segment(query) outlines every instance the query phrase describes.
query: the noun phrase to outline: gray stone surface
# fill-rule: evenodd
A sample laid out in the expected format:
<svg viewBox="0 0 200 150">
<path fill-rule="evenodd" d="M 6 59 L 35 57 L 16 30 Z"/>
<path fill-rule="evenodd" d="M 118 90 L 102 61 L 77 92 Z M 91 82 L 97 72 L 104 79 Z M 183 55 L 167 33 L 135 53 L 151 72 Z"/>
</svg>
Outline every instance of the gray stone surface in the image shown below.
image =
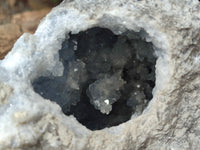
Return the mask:
<svg viewBox="0 0 200 150">
<path fill-rule="evenodd" d="M 179 0 L 175 1 L 147 0 L 140 1 L 132 0 L 118 0 L 114 1 L 110 0 L 100 0 L 96 1 L 90 0 L 66 0 L 57 7 L 52 10 L 42 21 L 34 35 L 28 34 L 22 35 L 15 44 L 11 52 L 0 63 L 0 82 L 7 86 L 10 86 L 13 90 L 10 95 L 6 97 L 7 104 L 0 105 L 0 149 L 24 149 L 28 150 L 39 149 L 64 149 L 75 150 L 79 149 L 96 150 L 102 149 L 107 150 L 161 149 L 177 150 L 190 149 L 199 149 L 200 139 L 200 120 L 199 115 L 200 95 L 199 97 L 200 83 L 200 5 L 199 0 Z M 111 30 L 116 34 L 122 34 L 128 29 L 136 32 L 148 42 L 152 42 L 158 58 L 156 64 L 156 84 L 153 90 L 153 98 L 141 116 L 133 115 L 131 120 L 118 126 L 107 128 L 97 131 L 90 131 L 75 120 L 74 116 L 65 116 L 57 104 L 43 98 L 33 91 L 31 82 L 38 77 L 51 75 L 58 76 L 62 75 L 63 71 L 63 66 L 59 59 L 58 51 L 61 47 L 67 33 L 71 32 L 76 33 L 86 30 L 95 26 L 107 28 Z M 1 86 L 1 93 L 8 93 L 11 91 L 4 86 Z M 1 94 L 0 98 L 5 97 Z"/>
</svg>

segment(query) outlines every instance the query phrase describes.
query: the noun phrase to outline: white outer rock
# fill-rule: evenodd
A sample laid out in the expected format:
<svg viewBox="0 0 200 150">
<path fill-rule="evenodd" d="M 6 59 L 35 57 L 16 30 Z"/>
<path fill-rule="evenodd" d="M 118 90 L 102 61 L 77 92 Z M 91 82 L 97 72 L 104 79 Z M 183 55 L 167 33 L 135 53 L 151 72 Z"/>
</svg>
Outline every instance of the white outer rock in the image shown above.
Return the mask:
<svg viewBox="0 0 200 150">
<path fill-rule="evenodd" d="M 37 150 L 42 149 L 55 150 L 77 150 L 81 149 L 88 150 L 105 150 L 164 149 L 168 150 L 199 149 L 200 141 L 200 97 L 199 93 L 200 89 L 200 5 L 199 0 L 116 0 L 66 0 L 57 7 L 52 10 L 42 21 L 34 35 L 25 34 L 18 39 L 12 50 L 0 64 L 0 81 L 5 85 L 9 85 L 13 90 L 12 94 L 7 98 L 6 103 L 0 105 L 0 149 L 4 150 L 11 149 Z M 130 121 L 115 127 L 92 132 L 77 122 L 73 116 L 65 116 L 58 105 L 43 98 L 34 92 L 31 86 L 31 82 L 39 76 L 48 74 L 61 75 L 63 69 L 62 65 L 58 60 L 58 51 L 61 47 L 62 42 L 68 32 L 76 33 L 95 26 L 109 28 L 116 34 L 120 34 L 127 29 L 137 31 L 144 29 L 147 34 L 141 35 L 154 44 L 158 57 L 156 65 L 156 86 L 154 89 L 154 96 L 148 107 L 143 114 L 137 117 L 133 117 Z M 7 93 L 7 88 L 1 88 L 1 93 Z"/>
</svg>

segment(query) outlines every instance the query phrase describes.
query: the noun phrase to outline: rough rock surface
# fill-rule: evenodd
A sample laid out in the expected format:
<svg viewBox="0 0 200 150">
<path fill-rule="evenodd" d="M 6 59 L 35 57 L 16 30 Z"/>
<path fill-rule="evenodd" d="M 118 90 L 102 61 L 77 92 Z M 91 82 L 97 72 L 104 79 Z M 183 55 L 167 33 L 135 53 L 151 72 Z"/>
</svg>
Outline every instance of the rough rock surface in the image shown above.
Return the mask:
<svg viewBox="0 0 200 150">
<path fill-rule="evenodd" d="M 109 0 L 100 0 L 96 1 L 90 0 L 66 0 L 53 10 L 42 22 L 34 35 L 26 34 L 22 35 L 16 43 L 11 51 L 0 64 L 0 81 L 5 85 L 10 86 L 13 90 L 12 94 L 6 98 L 7 103 L 1 104 L 0 109 L 0 149 L 24 149 L 28 150 L 37 149 L 78 149 L 97 150 L 102 149 L 107 150 L 162 149 L 172 149 L 176 150 L 189 149 L 199 149 L 200 139 L 200 121 L 199 114 L 200 98 L 199 94 L 200 86 L 200 4 L 198 0 L 176 0 L 156 1 L 152 0 L 136 1 L 119 0 L 115 1 Z M 96 26 L 111 29 L 116 34 L 120 34 L 128 29 L 137 32 L 144 30 L 146 34 L 141 34 L 146 40 L 153 43 L 158 57 L 156 64 L 156 84 L 153 93 L 153 98 L 141 116 L 134 117 L 134 115 L 131 120 L 118 126 L 96 131 L 90 131 L 80 124 L 76 120 L 73 116 L 65 116 L 58 105 L 43 98 L 34 92 L 30 82 L 42 75 L 47 76 L 50 74 L 57 76 L 62 75 L 63 67 L 59 60 L 58 51 L 61 47 L 67 33 L 77 33 Z M 2 87 L 0 93 L 9 93 L 7 88 Z"/>
</svg>

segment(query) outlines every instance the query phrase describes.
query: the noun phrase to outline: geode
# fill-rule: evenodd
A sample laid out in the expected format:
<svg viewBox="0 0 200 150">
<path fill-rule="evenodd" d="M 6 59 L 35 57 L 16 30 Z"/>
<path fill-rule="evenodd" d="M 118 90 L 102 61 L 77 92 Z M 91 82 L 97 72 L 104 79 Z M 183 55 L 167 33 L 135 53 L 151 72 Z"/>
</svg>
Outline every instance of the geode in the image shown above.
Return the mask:
<svg viewBox="0 0 200 150">
<path fill-rule="evenodd" d="M 135 149 L 198 149 L 200 138 L 200 125 L 199 113 L 200 97 L 198 92 L 200 88 L 200 79 L 199 75 L 200 69 L 200 4 L 198 0 L 154 1 L 118 0 L 114 1 L 110 0 L 64 0 L 61 4 L 52 10 L 42 21 L 34 34 L 25 34 L 20 37 L 9 54 L 0 63 L 0 149 L 79 149 L 96 150 L 103 149 L 107 150 L 116 149 L 122 150 Z"/>
</svg>

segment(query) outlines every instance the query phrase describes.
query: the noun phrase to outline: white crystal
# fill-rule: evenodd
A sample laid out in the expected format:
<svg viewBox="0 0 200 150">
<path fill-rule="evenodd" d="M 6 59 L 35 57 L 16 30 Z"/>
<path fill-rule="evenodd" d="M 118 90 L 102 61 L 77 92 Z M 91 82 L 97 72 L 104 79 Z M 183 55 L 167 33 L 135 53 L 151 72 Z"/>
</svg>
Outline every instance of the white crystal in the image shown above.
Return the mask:
<svg viewBox="0 0 200 150">
<path fill-rule="evenodd" d="M 109 104 L 109 99 L 107 99 L 105 100 L 104 101 L 108 106 Z"/>
</svg>

